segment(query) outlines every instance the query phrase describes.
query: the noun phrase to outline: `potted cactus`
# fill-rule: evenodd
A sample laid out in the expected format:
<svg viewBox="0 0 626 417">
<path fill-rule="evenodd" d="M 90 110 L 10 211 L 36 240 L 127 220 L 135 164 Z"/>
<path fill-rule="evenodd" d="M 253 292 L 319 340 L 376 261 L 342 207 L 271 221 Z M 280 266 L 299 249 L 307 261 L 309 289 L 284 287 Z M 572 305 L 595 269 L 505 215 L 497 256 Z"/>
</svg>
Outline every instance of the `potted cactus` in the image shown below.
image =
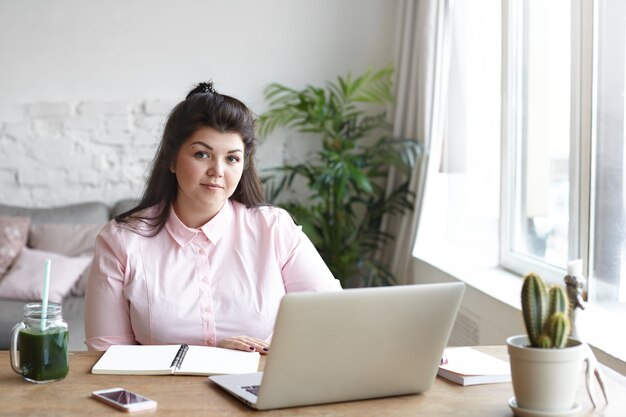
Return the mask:
<svg viewBox="0 0 626 417">
<path fill-rule="evenodd" d="M 569 303 L 565 290 L 559 286 L 553 286 L 547 288 L 541 277 L 534 273 L 530 273 L 524 279 L 521 295 L 522 311 L 530 345 L 537 348 L 565 348 L 572 328 L 568 315 Z"/>
<path fill-rule="evenodd" d="M 532 273 L 525 276 L 521 294 L 522 311 L 527 334 L 514 336 L 507 339 L 507 346 L 510 359 L 512 379 L 515 397 L 510 399 L 509 404 L 517 416 L 524 416 L 534 412 L 557 413 L 565 415 L 575 415 L 580 408 L 580 404 L 576 402 L 575 398 L 587 352 L 586 346 L 570 336 L 571 324 L 568 315 L 570 305 L 565 290 L 559 286 L 547 286 L 538 274 Z"/>
</svg>

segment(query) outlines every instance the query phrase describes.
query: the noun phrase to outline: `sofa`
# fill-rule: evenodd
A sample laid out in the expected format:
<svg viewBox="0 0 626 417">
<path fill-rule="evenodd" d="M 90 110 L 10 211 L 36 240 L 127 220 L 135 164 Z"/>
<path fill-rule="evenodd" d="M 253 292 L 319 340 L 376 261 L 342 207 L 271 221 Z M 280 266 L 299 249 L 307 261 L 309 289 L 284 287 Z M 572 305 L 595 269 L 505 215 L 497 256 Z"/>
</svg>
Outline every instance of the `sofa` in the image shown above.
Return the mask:
<svg viewBox="0 0 626 417">
<path fill-rule="evenodd" d="M 9 349 L 11 328 L 23 319 L 23 305 L 30 301 L 40 301 L 42 296 L 45 259 L 51 259 L 49 301 L 62 303 L 62 314 L 69 327 L 69 350 L 74 351 L 87 350 L 84 341 L 84 292 L 89 269 L 93 256 L 95 238 L 101 227 L 113 217 L 135 206 L 138 200 L 124 199 L 110 206 L 100 202 L 88 202 L 57 207 L 41 208 L 31 208 L 0 204 L 0 349 L 4 350 Z"/>
</svg>

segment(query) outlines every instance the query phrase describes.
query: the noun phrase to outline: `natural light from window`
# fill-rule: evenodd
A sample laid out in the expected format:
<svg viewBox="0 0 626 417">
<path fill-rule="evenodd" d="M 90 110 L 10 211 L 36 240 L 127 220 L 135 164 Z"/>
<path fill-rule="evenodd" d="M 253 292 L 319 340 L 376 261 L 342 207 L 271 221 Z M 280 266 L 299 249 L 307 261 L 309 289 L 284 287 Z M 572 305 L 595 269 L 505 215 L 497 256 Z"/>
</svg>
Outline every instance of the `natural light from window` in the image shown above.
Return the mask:
<svg viewBox="0 0 626 417">
<path fill-rule="evenodd" d="M 437 263 L 443 262 L 475 266 L 496 266 L 498 261 L 498 235 L 500 171 L 501 41 L 501 1 L 497 0 L 455 1 L 449 86 L 448 91 L 448 115 L 444 144 L 432 144 L 443 147 L 441 161 L 433 161 L 425 195 L 415 251 L 415 256 Z"/>
<path fill-rule="evenodd" d="M 626 313 L 626 2 L 618 0 L 588 2 L 524 0 L 457 0 L 454 5 L 447 119 L 444 138 L 431 149 L 423 204 L 414 251 L 416 257 L 510 305 L 517 306 L 519 299 L 518 280 L 505 270 L 519 277 L 535 271 L 551 283 L 563 283 L 569 261 L 582 258 L 588 285 L 586 309 L 577 322 L 581 337 L 615 358 L 626 360 L 626 342 L 623 333 L 608 330 L 623 325 Z"/>
<path fill-rule="evenodd" d="M 626 108 L 625 101 L 626 53 L 625 49 L 626 31 L 626 3 L 620 0 L 598 2 L 597 25 L 597 50 L 595 76 L 595 118 L 594 129 L 595 155 L 595 177 L 592 198 L 594 212 L 593 221 L 592 280 L 590 280 L 590 291 L 591 299 L 606 308 L 626 312 L 626 201 L 625 184 L 626 172 L 625 120 Z"/>
<path fill-rule="evenodd" d="M 548 2 L 535 0 L 526 2 L 523 36 L 520 50 L 525 67 L 522 76 L 521 126 L 518 137 L 520 150 L 517 154 L 518 176 L 515 186 L 514 229 L 511 237 L 510 250 L 518 255 L 538 258 L 542 262 L 564 269 L 568 261 L 569 196 L 570 106 L 571 40 L 571 25 L 570 0 L 555 0 Z"/>
</svg>

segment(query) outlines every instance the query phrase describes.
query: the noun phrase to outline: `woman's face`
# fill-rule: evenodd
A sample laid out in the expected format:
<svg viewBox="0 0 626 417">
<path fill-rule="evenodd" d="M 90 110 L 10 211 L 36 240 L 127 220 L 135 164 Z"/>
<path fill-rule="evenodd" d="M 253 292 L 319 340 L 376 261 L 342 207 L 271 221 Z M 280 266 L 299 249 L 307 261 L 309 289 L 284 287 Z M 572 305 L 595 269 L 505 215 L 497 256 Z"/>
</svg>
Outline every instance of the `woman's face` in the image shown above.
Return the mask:
<svg viewBox="0 0 626 417">
<path fill-rule="evenodd" d="M 244 145 L 242 137 L 238 133 L 228 132 L 223 133 L 208 127 L 201 127 L 182 144 L 174 163 L 169 169 L 176 175 L 178 186 L 178 191 L 174 205 L 177 215 L 189 227 L 199 227 L 215 215 L 223 206 L 225 202 L 234 192 L 242 176 L 244 165 Z"/>
</svg>

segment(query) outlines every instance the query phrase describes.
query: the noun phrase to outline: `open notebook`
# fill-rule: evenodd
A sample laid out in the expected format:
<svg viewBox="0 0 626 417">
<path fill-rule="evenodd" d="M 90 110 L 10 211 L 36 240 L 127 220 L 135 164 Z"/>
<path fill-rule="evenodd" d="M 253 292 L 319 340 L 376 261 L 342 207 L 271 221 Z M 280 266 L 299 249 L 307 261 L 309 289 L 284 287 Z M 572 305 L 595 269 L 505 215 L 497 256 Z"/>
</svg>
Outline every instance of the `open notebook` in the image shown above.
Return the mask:
<svg viewBox="0 0 626 417">
<path fill-rule="evenodd" d="M 113 345 L 109 348 L 92 368 L 92 374 L 160 375 L 203 375 L 234 374 L 254 372 L 258 370 L 260 356 L 258 352 L 248 352 L 205 346 L 183 345 Z"/>
</svg>

